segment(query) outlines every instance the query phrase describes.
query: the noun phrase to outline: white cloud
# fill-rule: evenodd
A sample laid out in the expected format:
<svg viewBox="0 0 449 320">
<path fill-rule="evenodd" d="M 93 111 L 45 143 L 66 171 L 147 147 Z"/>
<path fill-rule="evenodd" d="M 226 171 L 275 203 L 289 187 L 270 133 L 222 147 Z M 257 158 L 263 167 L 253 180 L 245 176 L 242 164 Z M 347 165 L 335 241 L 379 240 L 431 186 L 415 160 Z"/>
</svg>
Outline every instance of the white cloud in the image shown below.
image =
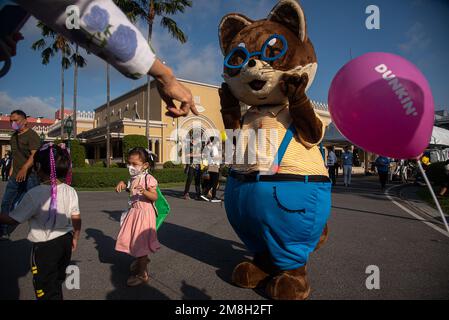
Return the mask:
<svg viewBox="0 0 449 320">
<path fill-rule="evenodd" d="M 218 43 L 212 42 L 202 47 L 197 47 L 189 42 L 182 44 L 171 38 L 170 35 L 163 30 L 154 32 L 153 44 L 158 55 L 168 65 L 173 68 L 176 76 L 180 78 L 213 84 L 218 84 L 220 81 L 220 76 L 222 72 L 222 56 L 219 48 Z"/>
<path fill-rule="evenodd" d="M 422 23 L 417 22 L 410 27 L 410 28 L 406 33 L 406 41 L 399 44 L 399 49 L 406 53 L 410 53 L 418 49 L 422 50 L 428 48 L 431 43 L 431 40 L 429 36 L 426 32 Z"/>
<path fill-rule="evenodd" d="M 13 97 L 9 96 L 6 92 L 0 91 L 0 111 L 4 114 L 8 114 L 12 111 L 16 109 L 20 109 L 24 111 L 27 115 L 35 117 L 42 116 L 48 118 L 54 118 L 54 114 L 57 109 L 55 106 L 56 99 L 53 97 L 44 98 L 32 96 L 18 97 Z"/>
</svg>

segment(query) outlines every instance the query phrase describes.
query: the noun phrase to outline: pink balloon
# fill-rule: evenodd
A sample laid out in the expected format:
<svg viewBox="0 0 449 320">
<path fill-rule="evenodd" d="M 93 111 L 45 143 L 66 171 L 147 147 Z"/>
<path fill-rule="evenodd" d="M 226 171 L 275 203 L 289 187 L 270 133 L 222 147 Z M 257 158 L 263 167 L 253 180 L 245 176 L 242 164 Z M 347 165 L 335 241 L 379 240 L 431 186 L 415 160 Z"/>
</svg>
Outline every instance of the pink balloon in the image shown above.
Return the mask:
<svg viewBox="0 0 449 320">
<path fill-rule="evenodd" d="M 349 62 L 339 71 L 333 80 L 330 89 L 328 98 L 330 114 L 337 128 L 349 141 L 367 151 L 392 158 L 409 159 L 419 156 L 427 147 L 431 138 L 434 121 L 434 102 L 430 87 L 426 79 L 417 67 L 407 60 L 399 56 L 388 53 L 368 53 Z"/>
</svg>

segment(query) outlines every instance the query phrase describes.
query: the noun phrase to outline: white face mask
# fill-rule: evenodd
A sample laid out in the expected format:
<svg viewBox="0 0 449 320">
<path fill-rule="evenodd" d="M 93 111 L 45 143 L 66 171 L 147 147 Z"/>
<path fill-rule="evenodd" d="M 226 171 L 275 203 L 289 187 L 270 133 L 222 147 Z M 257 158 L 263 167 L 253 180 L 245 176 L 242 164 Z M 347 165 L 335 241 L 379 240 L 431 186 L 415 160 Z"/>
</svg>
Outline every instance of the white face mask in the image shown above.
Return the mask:
<svg viewBox="0 0 449 320">
<path fill-rule="evenodd" d="M 140 175 L 142 172 L 142 166 L 137 167 L 131 166 L 133 165 L 128 165 L 128 169 L 131 176 L 132 177 L 134 177 Z"/>
</svg>

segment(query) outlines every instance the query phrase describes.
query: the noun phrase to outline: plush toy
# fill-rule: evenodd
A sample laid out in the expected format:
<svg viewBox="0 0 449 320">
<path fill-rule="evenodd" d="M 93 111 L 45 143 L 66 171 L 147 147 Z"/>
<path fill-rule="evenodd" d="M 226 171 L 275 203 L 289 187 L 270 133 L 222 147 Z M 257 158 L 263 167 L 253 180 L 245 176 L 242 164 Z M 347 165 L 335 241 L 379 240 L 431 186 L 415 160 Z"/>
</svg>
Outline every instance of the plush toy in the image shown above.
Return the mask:
<svg viewBox="0 0 449 320">
<path fill-rule="evenodd" d="M 325 127 L 305 93 L 312 83 L 317 69 L 317 60 L 314 48 L 307 34 L 305 17 L 301 6 L 295 0 L 281 0 L 273 9 L 267 19 L 255 21 L 236 13 L 225 15 L 219 26 L 220 45 L 224 56 L 224 83 L 219 91 L 221 102 L 221 112 L 226 129 L 241 129 L 239 134 L 244 134 L 245 130 L 254 130 L 257 134 L 256 144 L 265 139 L 265 146 L 275 145 L 274 151 L 261 152 L 261 148 L 249 146 L 251 139 L 241 139 L 242 143 L 235 143 L 236 154 L 242 147 L 246 156 L 252 149 L 256 154 L 255 160 L 233 165 L 228 178 L 225 194 L 225 207 L 229 221 L 237 234 L 254 256 L 253 262 L 243 262 L 236 266 L 232 275 L 233 283 L 244 288 L 265 287 L 266 293 L 273 299 L 307 299 L 310 293 L 306 267 L 309 255 L 327 240 L 328 233 L 326 224 L 330 213 L 331 203 L 331 184 L 318 146 L 324 136 Z M 259 135 L 262 130 L 274 131 L 279 138 L 273 140 L 271 134 Z M 242 105 L 250 106 L 246 112 L 242 113 Z"/>
</svg>

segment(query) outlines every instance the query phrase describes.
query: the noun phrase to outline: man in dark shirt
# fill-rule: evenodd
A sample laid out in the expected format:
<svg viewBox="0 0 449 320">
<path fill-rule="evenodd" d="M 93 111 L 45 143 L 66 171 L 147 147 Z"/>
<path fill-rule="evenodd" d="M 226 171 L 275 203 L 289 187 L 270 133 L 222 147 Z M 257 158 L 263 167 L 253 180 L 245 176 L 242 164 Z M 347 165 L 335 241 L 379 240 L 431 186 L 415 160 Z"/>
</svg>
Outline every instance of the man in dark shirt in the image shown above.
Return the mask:
<svg viewBox="0 0 449 320">
<path fill-rule="evenodd" d="M 8 214 L 21 200 L 27 191 L 39 184 L 38 178 L 32 171 L 34 154 L 40 148 L 40 139 L 37 133 L 31 129 L 27 127 L 27 116 L 22 110 L 16 110 L 11 113 L 10 120 L 11 126 L 14 132 L 10 139 L 12 163 L 9 173 L 9 179 L 3 197 L 1 205 L 1 214 Z M 8 238 L 6 226 L 1 226 L 0 231 L 0 235 L 3 239 Z"/>
</svg>

